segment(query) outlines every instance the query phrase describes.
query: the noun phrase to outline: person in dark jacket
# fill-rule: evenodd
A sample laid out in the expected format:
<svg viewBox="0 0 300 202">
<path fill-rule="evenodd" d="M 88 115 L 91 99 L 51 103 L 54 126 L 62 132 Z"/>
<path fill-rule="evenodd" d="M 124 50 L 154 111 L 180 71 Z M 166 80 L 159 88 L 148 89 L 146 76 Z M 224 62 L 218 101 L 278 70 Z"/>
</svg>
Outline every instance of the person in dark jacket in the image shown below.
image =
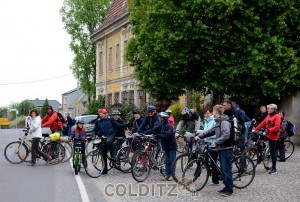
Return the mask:
<svg viewBox="0 0 300 202">
<path fill-rule="evenodd" d="M 176 157 L 176 153 L 177 147 L 176 141 L 172 125 L 168 122 L 169 115 L 165 112 L 160 112 L 159 115 L 161 124 L 157 126 L 150 130 L 145 131 L 144 134 L 156 134 L 155 137 L 162 140 L 163 149 L 165 152 L 166 169 L 165 173 L 166 175 L 164 179 L 166 181 L 170 180 L 171 174 L 171 166 L 174 161 Z"/>
<path fill-rule="evenodd" d="M 125 127 L 120 129 L 115 129 L 115 137 L 120 137 L 124 138 L 123 141 L 118 141 L 118 145 L 117 146 L 116 144 L 117 148 L 121 148 L 123 143 L 125 142 Z M 121 116 L 121 112 L 118 110 L 113 110 L 112 112 L 112 116 L 114 120 L 120 124 L 125 125 L 125 123 L 122 119 Z"/>
<path fill-rule="evenodd" d="M 147 106 L 147 112 L 148 114 L 144 119 L 142 123 L 137 132 L 139 133 L 143 133 L 144 131 L 149 130 L 160 124 L 159 117 L 157 113 L 156 112 L 156 107 L 152 105 L 148 105 L 150 106 Z"/>
<path fill-rule="evenodd" d="M 255 119 L 256 121 L 256 126 L 257 126 L 266 118 L 268 114 L 266 106 L 262 105 L 260 108 L 260 112 L 256 115 Z"/>
<path fill-rule="evenodd" d="M 285 118 L 285 112 L 280 110 L 278 114 L 281 118 L 280 133 L 279 138 L 277 143 L 277 147 L 279 156 L 279 161 L 284 162 L 285 162 L 285 147 L 284 142 L 288 135 L 287 134 L 287 120 Z"/>
<path fill-rule="evenodd" d="M 222 176 L 223 182 L 225 186 L 223 189 L 218 191 L 220 193 L 224 196 L 228 196 L 232 195 L 233 191 L 233 185 L 232 172 L 231 161 L 233 154 L 233 144 L 230 140 L 230 125 L 228 116 L 224 115 L 224 106 L 220 105 L 215 105 L 213 108 L 213 114 L 215 118 L 216 126 L 211 129 L 207 131 L 202 132 L 198 135 L 200 138 L 204 138 L 216 135 L 215 147 L 218 152 L 219 159 L 220 161 L 220 165 L 222 172 Z"/>
<path fill-rule="evenodd" d="M 71 119 L 70 113 L 67 113 L 67 130 L 68 136 L 69 138 L 72 134 L 72 130 L 73 122 L 74 124 L 72 117 Z"/>
<path fill-rule="evenodd" d="M 136 133 L 138 130 L 138 129 L 141 125 L 143 123 L 144 117 L 140 117 L 142 116 L 137 112 L 134 112 L 132 113 L 134 121 L 133 124 L 132 133 Z"/>
<path fill-rule="evenodd" d="M 95 122 L 94 133 L 100 137 L 106 137 L 106 144 L 102 154 L 104 158 L 105 164 L 104 170 L 102 174 L 107 174 L 107 148 L 110 152 L 111 157 L 114 161 L 116 153 L 114 143 L 115 137 L 115 129 L 121 129 L 125 127 L 126 125 L 118 123 L 117 121 L 108 117 L 108 111 L 103 108 L 98 110 L 99 116 L 97 120 Z"/>
</svg>

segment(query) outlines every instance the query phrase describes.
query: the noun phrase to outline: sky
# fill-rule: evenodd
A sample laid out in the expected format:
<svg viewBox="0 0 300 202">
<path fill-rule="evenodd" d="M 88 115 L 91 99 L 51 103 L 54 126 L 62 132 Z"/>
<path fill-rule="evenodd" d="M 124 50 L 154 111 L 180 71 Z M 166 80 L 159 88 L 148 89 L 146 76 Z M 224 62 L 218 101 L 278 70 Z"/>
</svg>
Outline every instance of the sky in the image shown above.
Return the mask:
<svg viewBox="0 0 300 202">
<path fill-rule="evenodd" d="M 72 63 L 73 55 L 69 47 L 70 37 L 64 29 L 59 12 L 64 0 L 0 0 L 0 90 L 0 107 L 7 107 L 13 103 L 18 103 L 26 99 L 32 100 L 38 98 L 41 100 L 47 99 L 62 102 L 62 94 L 77 87 L 77 82 L 72 73 L 71 69 L 69 68 Z"/>
</svg>

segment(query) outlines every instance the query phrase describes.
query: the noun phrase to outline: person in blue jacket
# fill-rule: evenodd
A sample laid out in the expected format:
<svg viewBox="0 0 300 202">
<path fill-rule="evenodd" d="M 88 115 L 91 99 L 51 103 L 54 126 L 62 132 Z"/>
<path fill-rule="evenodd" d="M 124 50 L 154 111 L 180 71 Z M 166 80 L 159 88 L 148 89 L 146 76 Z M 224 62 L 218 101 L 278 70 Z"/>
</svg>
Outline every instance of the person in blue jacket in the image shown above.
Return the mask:
<svg viewBox="0 0 300 202">
<path fill-rule="evenodd" d="M 137 131 L 138 133 L 142 133 L 147 130 L 149 130 L 160 124 L 159 118 L 157 113 L 156 112 L 156 107 L 152 105 L 148 105 L 150 106 L 147 106 L 147 112 L 148 114 L 144 119 L 142 123 L 138 129 Z"/>
<path fill-rule="evenodd" d="M 164 179 L 166 181 L 170 180 L 171 172 L 171 166 L 174 161 L 176 157 L 176 154 L 177 146 L 174 131 L 172 126 L 168 121 L 169 115 L 165 112 L 160 112 L 158 115 L 161 123 L 157 126 L 150 130 L 145 131 L 144 134 L 152 134 L 154 133 L 156 138 L 162 140 L 163 149 L 165 152 L 166 174 L 165 172 L 166 175 Z"/>
<path fill-rule="evenodd" d="M 96 136 L 103 137 L 107 137 L 106 142 L 106 147 L 102 150 L 103 152 L 102 154 L 104 158 L 105 164 L 104 169 L 102 174 L 107 174 L 107 149 L 110 151 L 111 159 L 115 161 L 116 151 L 114 142 L 115 138 L 115 131 L 126 127 L 128 125 L 126 124 L 121 124 L 115 120 L 109 117 L 108 116 L 108 111 L 104 108 L 98 110 L 99 116 L 95 122 L 94 132 Z"/>
</svg>

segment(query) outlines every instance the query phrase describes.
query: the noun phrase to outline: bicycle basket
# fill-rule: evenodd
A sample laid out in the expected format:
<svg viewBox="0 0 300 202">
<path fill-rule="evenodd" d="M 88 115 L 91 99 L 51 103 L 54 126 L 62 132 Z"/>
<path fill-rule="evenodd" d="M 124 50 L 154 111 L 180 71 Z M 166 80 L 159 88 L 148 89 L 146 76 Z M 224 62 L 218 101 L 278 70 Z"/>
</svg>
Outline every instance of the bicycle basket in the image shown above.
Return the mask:
<svg viewBox="0 0 300 202">
<path fill-rule="evenodd" d="M 56 142 L 60 140 L 60 133 L 56 132 L 54 133 L 49 135 L 49 137 L 52 142 Z"/>
</svg>

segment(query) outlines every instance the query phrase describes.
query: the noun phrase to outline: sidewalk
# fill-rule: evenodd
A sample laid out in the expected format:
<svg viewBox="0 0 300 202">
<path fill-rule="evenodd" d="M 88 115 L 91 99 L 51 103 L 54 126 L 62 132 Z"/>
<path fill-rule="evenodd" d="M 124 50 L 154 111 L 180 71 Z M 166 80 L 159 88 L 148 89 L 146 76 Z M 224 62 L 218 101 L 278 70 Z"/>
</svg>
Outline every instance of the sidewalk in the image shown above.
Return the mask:
<svg viewBox="0 0 300 202">
<path fill-rule="evenodd" d="M 125 174 L 117 170 L 112 170 L 107 174 L 95 179 L 90 178 L 84 173 L 82 177 L 93 181 L 104 196 L 107 201 L 139 201 L 137 202 L 146 201 L 192 201 L 251 201 L 281 202 L 284 201 L 300 201 L 300 171 L 299 167 L 300 163 L 300 147 L 297 146 L 292 157 L 285 162 L 277 162 L 277 174 L 271 175 L 264 169 L 262 164 L 259 164 L 256 170 L 256 175 L 252 183 L 247 187 L 243 189 L 234 189 L 234 194 L 228 197 L 224 197 L 215 192 L 223 188 L 223 184 L 216 186 L 208 186 L 211 181 L 210 178 L 206 186 L 200 192 L 193 194 L 183 189 L 173 181 L 165 182 L 161 180 L 161 176 L 158 171 L 152 171 L 148 179 L 144 183 L 139 183 L 134 180 L 131 173 Z"/>
</svg>

